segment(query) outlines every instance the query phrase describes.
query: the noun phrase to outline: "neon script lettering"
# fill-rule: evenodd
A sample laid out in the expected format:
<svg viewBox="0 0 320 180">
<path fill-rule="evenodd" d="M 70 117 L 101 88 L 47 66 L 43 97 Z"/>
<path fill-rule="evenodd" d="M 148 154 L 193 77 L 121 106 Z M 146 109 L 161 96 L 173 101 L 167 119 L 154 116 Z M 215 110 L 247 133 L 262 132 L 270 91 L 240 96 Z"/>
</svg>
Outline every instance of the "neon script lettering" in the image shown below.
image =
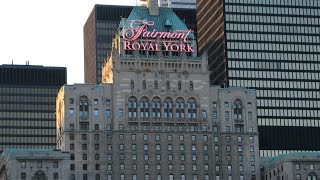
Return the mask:
<svg viewBox="0 0 320 180">
<path fill-rule="evenodd" d="M 193 32 L 191 29 L 186 31 L 184 30 L 178 30 L 171 32 L 159 32 L 154 29 L 152 31 L 148 31 L 147 28 L 149 26 L 153 26 L 155 22 L 151 21 L 134 20 L 130 24 L 130 28 L 124 29 L 122 31 L 122 35 L 124 42 L 124 50 L 133 50 L 156 51 L 161 51 L 159 50 L 168 51 L 188 52 L 192 52 L 195 50 L 191 44 L 186 44 L 188 39 L 189 34 Z M 178 43 L 181 39 L 184 43 L 182 44 Z M 135 27 L 136 23 L 139 25 Z M 163 40 L 156 40 L 158 39 L 165 39 Z M 134 41 L 138 39 L 140 41 Z"/>
</svg>

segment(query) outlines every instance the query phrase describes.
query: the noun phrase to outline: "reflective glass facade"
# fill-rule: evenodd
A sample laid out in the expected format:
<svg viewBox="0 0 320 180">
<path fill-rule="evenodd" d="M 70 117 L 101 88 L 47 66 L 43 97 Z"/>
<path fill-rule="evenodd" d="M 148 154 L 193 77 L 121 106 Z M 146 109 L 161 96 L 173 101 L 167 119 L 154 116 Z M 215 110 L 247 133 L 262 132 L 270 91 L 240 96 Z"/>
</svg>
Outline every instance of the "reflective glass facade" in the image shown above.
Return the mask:
<svg viewBox="0 0 320 180">
<path fill-rule="evenodd" d="M 7 148 L 33 148 L 37 149 L 42 148 L 55 148 L 56 143 L 55 108 L 56 95 L 60 87 L 66 83 L 66 68 L 60 67 L 54 67 L 10 65 L 2 65 L 0 68 L 0 152 Z"/>
<path fill-rule="evenodd" d="M 101 78 L 102 74 L 101 69 L 105 59 L 111 52 L 112 40 L 117 31 L 121 17 L 128 17 L 133 7 L 131 6 L 122 6 L 100 5 L 95 5 L 95 6 L 87 20 L 86 24 L 84 26 L 84 65 L 85 83 L 102 83 Z M 174 12 L 186 23 L 187 27 L 194 30 L 196 36 L 196 31 L 197 27 L 196 22 L 196 13 L 195 9 L 173 9 Z"/>
<path fill-rule="evenodd" d="M 257 97 L 260 151 L 260 156 L 271 156 L 292 151 L 320 151 L 320 142 L 315 138 L 320 136 L 320 84 L 319 80 L 320 60 L 320 2 L 316 0 L 244 0 L 211 1 L 223 4 L 223 22 L 221 21 L 224 39 L 215 44 L 223 44 L 225 56 L 223 60 L 227 74 L 227 80 L 213 83 L 226 83 L 230 86 L 239 86 L 257 89 Z M 212 57 L 208 61 L 215 62 L 218 58 Z M 209 57 L 216 52 L 209 50 Z"/>
</svg>

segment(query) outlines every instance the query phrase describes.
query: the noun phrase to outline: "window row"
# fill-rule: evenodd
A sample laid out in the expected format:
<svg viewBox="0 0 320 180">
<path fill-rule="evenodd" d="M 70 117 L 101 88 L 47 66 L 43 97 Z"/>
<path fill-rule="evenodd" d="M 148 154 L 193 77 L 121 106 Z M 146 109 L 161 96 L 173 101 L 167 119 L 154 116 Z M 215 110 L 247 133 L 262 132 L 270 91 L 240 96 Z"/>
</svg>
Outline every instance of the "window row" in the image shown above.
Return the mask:
<svg viewBox="0 0 320 180">
<path fill-rule="evenodd" d="M 153 85 L 154 89 L 159 89 L 159 85 L 158 80 L 154 80 Z M 147 86 L 147 84 L 146 80 L 143 80 L 142 85 L 142 89 L 145 90 L 150 86 Z M 170 90 L 171 88 L 171 86 L 170 81 L 166 81 L 165 86 L 166 90 Z M 179 91 L 182 90 L 182 82 L 180 81 L 178 81 L 177 88 Z M 191 80 L 189 83 L 189 90 L 191 90 L 191 92 L 194 88 L 193 82 Z M 132 81 L 131 79 L 130 84 L 131 89 L 134 89 L 135 88 L 135 84 L 133 79 Z M 161 87 L 160 88 L 161 90 Z"/>
<path fill-rule="evenodd" d="M 128 114 L 129 118 L 135 118 L 138 116 L 138 112 L 140 117 L 141 118 L 150 118 L 148 117 L 157 118 L 161 118 L 162 116 L 165 118 L 173 118 L 173 113 L 177 119 L 184 118 L 185 118 L 186 115 L 189 119 L 195 119 L 197 114 L 198 108 L 197 102 L 195 98 L 189 98 L 186 103 L 183 98 L 177 98 L 175 104 L 172 99 L 168 97 L 164 99 L 163 103 L 160 98 L 153 98 L 151 102 L 147 97 L 143 97 L 138 101 L 136 97 L 130 97 L 128 101 Z M 203 109 L 202 114 L 202 118 L 207 118 L 207 113 Z"/>
</svg>

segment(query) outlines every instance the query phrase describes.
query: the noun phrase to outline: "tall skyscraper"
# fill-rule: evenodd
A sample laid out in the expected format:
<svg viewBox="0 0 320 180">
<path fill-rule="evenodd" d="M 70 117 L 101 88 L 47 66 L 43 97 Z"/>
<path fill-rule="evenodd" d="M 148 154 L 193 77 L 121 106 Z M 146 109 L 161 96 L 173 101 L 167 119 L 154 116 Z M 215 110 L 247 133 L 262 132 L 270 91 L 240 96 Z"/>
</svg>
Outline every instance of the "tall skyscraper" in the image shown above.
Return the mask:
<svg viewBox="0 0 320 180">
<path fill-rule="evenodd" d="M 60 87 L 66 83 L 67 80 L 66 67 L 49 67 L 29 65 L 1 65 L 0 68 L 0 152 L 7 148 L 34 149 L 56 148 L 56 142 L 55 109 L 55 102 L 57 93 Z"/>
<path fill-rule="evenodd" d="M 253 180 L 259 180 L 259 165 L 258 132 L 256 116 L 256 99 L 255 90 L 244 88 L 220 88 L 220 86 L 210 86 L 209 82 L 206 56 L 197 56 L 196 42 L 192 33 L 171 9 L 154 6 L 134 7 L 128 18 L 122 18 L 118 31 L 112 45 L 112 53 L 103 66 L 103 83 L 98 85 L 86 84 L 65 85 L 60 90 L 57 97 L 57 140 L 59 149 L 70 152 L 70 177 L 77 180 L 96 179 L 104 179 L 111 180 L 118 179 L 147 180 L 202 179 L 206 180 L 221 179 L 238 179 L 242 180 L 248 177 Z"/>
<path fill-rule="evenodd" d="M 200 54 L 206 51 L 208 55 L 209 68 L 212 72 L 210 78 L 211 84 L 227 84 L 231 86 L 239 86 L 257 89 L 257 99 L 260 151 L 260 156 L 269 156 L 296 151 L 320 151 L 320 142 L 316 137 L 320 137 L 320 85 L 319 76 L 320 65 L 319 61 L 320 43 L 320 2 L 316 0 L 285 0 L 281 1 L 271 0 L 197 0 L 198 45 Z"/>
<path fill-rule="evenodd" d="M 128 17 L 130 13 L 133 8 L 132 6 L 122 6 L 100 5 L 95 5 L 84 26 L 84 67 L 85 83 L 94 83 L 96 84 L 101 83 L 101 68 L 104 61 L 111 52 L 112 40 L 117 32 L 121 17 Z M 193 29 L 196 35 L 197 30 L 196 19 L 196 13 L 195 9 L 172 9 L 178 15 L 180 19 L 184 21 L 189 29 Z"/>
</svg>

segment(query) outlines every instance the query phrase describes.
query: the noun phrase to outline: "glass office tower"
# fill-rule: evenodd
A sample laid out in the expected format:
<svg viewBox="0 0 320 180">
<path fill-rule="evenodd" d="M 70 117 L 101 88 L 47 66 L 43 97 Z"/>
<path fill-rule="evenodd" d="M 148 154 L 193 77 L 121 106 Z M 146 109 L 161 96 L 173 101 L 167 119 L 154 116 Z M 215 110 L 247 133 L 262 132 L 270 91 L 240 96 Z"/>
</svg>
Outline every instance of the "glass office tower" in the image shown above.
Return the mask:
<svg viewBox="0 0 320 180">
<path fill-rule="evenodd" d="M 112 39 L 116 33 L 121 19 L 121 17 L 128 17 L 133 8 L 132 6 L 124 6 L 102 5 L 95 5 L 84 26 L 84 69 L 85 83 L 93 83 L 97 84 L 101 83 L 102 71 L 101 73 L 102 65 L 106 57 L 110 54 L 112 46 Z M 187 26 L 190 30 L 191 29 L 195 30 L 195 36 L 197 31 L 196 16 L 196 9 L 186 9 L 178 8 L 173 10 L 178 16 Z"/>
<path fill-rule="evenodd" d="M 25 65 L 1 65 L 0 68 L 0 153 L 7 148 L 25 148 L 23 149 L 55 148 L 56 144 L 55 105 L 57 93 L 61 86 L 65 84 L 67 79 L 65 67 L 49 67 Z"/>
<path fill-rule="evenodd" d="M 210 0 L 199 0 L 197 4 L 199 51 L 208 51 L 210 69 L 214 71 L 210 81 L 214 84 L 226 83 L 230 86 L 239 86 L 257 89 L 257 96 L 260 152 L 260 156 L 270 156 L 297 151 L 320 151 L 320 141 L 316 138 L 320 136 L 320 83 L 319 79 L 320 65 L 320 1 L 316 0 Z M 204 15 L 211 10 L 210 16 L 217 19 L 206 19 Z M 211 30 L 212 35 L 205 34 Z"/>
</svg>

